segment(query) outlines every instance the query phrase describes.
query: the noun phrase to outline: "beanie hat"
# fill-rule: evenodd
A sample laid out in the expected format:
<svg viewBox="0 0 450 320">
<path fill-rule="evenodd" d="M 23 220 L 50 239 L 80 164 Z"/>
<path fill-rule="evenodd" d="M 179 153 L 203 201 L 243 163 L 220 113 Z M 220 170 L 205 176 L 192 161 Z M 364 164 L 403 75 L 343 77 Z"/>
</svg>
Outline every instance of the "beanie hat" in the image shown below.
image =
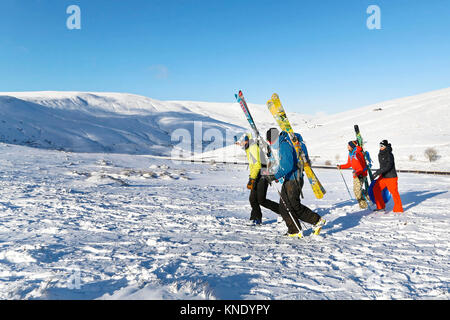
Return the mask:
<svg viewBox="0 0 450 320">
<path fill-rule="evenodd" d="M 357 141 L 350 141 L 349 140 L 348 145 L 353 149 L 358 145 Z"/>
<path fill-rule="evenodd" d="M 382 140 L 380 143 L 380 147 L 385 146 L 383 147 L 388 147 L 389 145 L 388 141 L 386 140 Z"/>
<path fill-rule="evenodd" d="M 279 130 L 276 128 L 271 128 L 267 131 L 266 136 L 266 138 L 269 143 L 275 142 L 279 135 Z"/>
</svg>

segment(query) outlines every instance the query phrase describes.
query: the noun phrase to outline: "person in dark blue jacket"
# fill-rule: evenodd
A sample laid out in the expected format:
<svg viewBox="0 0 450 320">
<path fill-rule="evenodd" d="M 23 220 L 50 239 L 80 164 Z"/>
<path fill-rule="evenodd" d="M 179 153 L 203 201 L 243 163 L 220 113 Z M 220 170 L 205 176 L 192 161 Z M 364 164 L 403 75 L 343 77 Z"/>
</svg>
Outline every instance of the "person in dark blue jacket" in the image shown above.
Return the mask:
<svg viewBox="0 0 450 320">
<path fill-rule="evenodd" d="M 291 237 L 302 237 L 301 227 L 299 220 L 306 222 L 313 225 L 315 229 L 321 228 L 325 222 L 320 216 L 304 205 L 300 201 L 300 196 L 303 185 L 303 173 L 299 168 L 297 154 L 293 146 L 287 133 L 283 131 L 281 133 L 275 128 L 271 128 L 267 133 L 267 139 L 270 144 L 273 155 L 277 165 L 271 169 L 274 174 L 266 176 L 270 183 L 271 181 L 284 179 L 280 195 L 280 200 L 279 211 L 285 222 L 288 229 L 287 235 Z M 306 146 L 302 142 L 302 148 L 307 156 L 307 151 Z M 299 134 L 295 134 L 301 143 L 303 140 Z"/>
</svg>

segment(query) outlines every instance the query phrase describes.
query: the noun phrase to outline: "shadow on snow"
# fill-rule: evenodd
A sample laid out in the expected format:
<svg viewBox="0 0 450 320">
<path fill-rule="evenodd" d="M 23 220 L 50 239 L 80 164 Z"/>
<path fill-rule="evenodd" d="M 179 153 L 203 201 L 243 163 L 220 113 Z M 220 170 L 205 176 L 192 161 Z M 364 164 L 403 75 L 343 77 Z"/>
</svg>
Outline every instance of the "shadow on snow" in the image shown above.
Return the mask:
<svg viewBox="0 0 450 320">
<path fill-rule="evenodd" d="M 414 191 L 403 194 L 401 194 L 402 203 L 404 208 L 404 210 L 408 210 L 417 206 L 423 202 L 432 198 L 448 192 L 449 191 L 433 191 L 435 192 L 427 191 Z"/>
<path fill-rule="evenodd" d="M 350 213 L 328 222 L 322 230 L 326 230 L 326 234 L 330 235 L 339 232 L 350 229 L 359 225 L 361 219 L 373 213 L 370 209 L 366 209 L 351 213 Z M 447 191 L 437 191 L 433 192 L 429 191 L 413 191 L 401 194 L 402 203 L 405 211 L 415 207 L 428 200 L 442 194 L 447 193 Z M 337 209 L 356 204 L 356 200 L 347 200 L 334 205 L 330 208 L 324 209 L 318 209 L 317 212 L 319 215 L 324 216 Z M 394 204 L 392 199 L 386 205 L 387 211 L 392 210 Z M 371 207 L 376 207 L 372 202 Z M 337 225 L 341 227 L 332 227 Z"/>
</svg>

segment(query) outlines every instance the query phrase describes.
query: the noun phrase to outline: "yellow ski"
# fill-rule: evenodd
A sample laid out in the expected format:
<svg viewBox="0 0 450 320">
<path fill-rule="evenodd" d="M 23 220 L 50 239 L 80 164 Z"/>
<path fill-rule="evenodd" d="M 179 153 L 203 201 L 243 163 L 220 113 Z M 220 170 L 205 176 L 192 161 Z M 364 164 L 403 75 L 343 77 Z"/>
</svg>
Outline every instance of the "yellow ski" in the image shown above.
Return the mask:
<svg viewBox="0 0 450 320">
<path fill-rule="evenodd" d="M 276 121 L 280 127 L 283 131 L 287 132 L 294 147 L 295 148 L 301 169 L 303 169 L 309 181 L 315 195 L 319 199 L 323 198 L 326 192 L 326 191 L 320 182 L 306 158 L 306 156 L 301 148 L 300 143 L 291 126 L 284 109 L 278 96 L 275 92 L 267 103 L 267 107 L 274 117 Z"/>
</svg>

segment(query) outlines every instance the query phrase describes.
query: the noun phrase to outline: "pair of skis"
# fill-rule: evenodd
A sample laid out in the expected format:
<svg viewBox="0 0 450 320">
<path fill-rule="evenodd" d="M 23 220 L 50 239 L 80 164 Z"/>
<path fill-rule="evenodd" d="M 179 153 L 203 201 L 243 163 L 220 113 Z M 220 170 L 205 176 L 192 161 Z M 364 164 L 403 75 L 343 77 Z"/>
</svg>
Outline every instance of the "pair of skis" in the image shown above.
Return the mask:
<svg viewBox="0 0 450 320">
<path fill-rule="evenodd" d="M 270 146 L 263 138 L 259 132 L 249 110 L 248 106 L 241 90 L 239 93 L 234 95 L 236 99 L 240 105 L 253 131 L 254 136 L 255 140 L 262 150 L 264 154 L 267 158 L 269 164 L 273 165 L 275 161 L 274 162 L 273 154 L 271 150 Z M 278 181 L 282 184 L 283 179 Z M 271 171 L 270 167 L 267 168 Z"/>
<path fill-rule="evenodd" d="M 358 144 L 361 147 L 368 171 L 369 176 L 371 181 L 375 180 L 374 179 L 373 174 L 371 170 L 371 162 L 369 154 L 364 149 L 364 143 L 358 125 L 354 125 L 355 132 Z M 366 186 L 368 189 L 368 183 L 366 178 Z"/>
<path fill-rule="evenodd" d="M 364 149 L 364 142 L 360 132 L 359 127 L 358 125 L 354 125 L 354 128 L 358 144 L 361 147 L 364 159 L 368 172 L 368 174 L 370 178 L 371 183 L 374 179 L 373 174 L 371 170 L 371 163 L 369 154 Z M 371 202 L 369 195 L 370 184 L 367 177 L 364 177 L 364 183 L 365 187 L 362 191 L 363 196 L 367 203 L 370 209 L 372 209 L 370 205 L 370 200 Z"/>
<path fill-rule="evenodd" d="M 265 154 L 270 154 L 270 147 L 266 141 L 262 138 L 250 113 L 248 106 L 243 95 L 242 91 L 239 91 L 239 93 L 235 95 L 236 99 L 240 105 L 253 131 L 256 140 L 258 144 L 263 150 Z"/>
<path fill-rule="evenodd" d="M 371 168 L 371 161 L 369 153 L 364 150 L 364 145 L 362 137 L 358 125 L 354 125 L 356 135 L 358 144 L 362 149 L 363 154 L 366 164 L 370 180 L 370 184 L 367 177 L 364 178 L 365 186 L 365 190 L 363 190 L 363 194 L 370 208 L 370 201 L 375 202 L 372 198 L 374 198 L 372 189 L 375 181 Z M 391 196 L 386 187 L 382 192 L 384 201 L 387 202 L 390 200 Z"/>
<path fill-rule="evenodd" d="M 301 147 L 300 142 L 294 132 L 285 112 L 278 95 L 275 93 L 267 103 L 267 107 L 274 117 L 277 123 L 282 130 L 288 133 L 290 140 L 296 151 L 299 162 L 299 168 L 304 171 L 310 183 L 316 198 L 321 199 L 326 192 L 316 175 L 312 169 L 310 164 L 307 160 L 305 155 Z M 254 122 L 244 98 L 242 91 L 238 91 L 240 93 L 235 96 L 241 107 L 254 133 L 257 140 L 263 148 L 264 152 L 269 155 L 271 154 L 270 147 L 261 136 Z"/>
<path fill-rule="evenodd" d="M 302 149 L 300 142 L 294 132 L 279 98 L 278 94 L 274 93 L 271 98 L 267 103 L 267 107 L 274 117 L 276 121 L 282 130 L 288 133 L 290 139 L 296 151 L 300 169 L 304 171 L 309 181 L 316 198 L 321 199 L 323 198 L 326 192 L 312 168 L 310 163 L 307 159 L 305 154 Z"/>
</svg>

